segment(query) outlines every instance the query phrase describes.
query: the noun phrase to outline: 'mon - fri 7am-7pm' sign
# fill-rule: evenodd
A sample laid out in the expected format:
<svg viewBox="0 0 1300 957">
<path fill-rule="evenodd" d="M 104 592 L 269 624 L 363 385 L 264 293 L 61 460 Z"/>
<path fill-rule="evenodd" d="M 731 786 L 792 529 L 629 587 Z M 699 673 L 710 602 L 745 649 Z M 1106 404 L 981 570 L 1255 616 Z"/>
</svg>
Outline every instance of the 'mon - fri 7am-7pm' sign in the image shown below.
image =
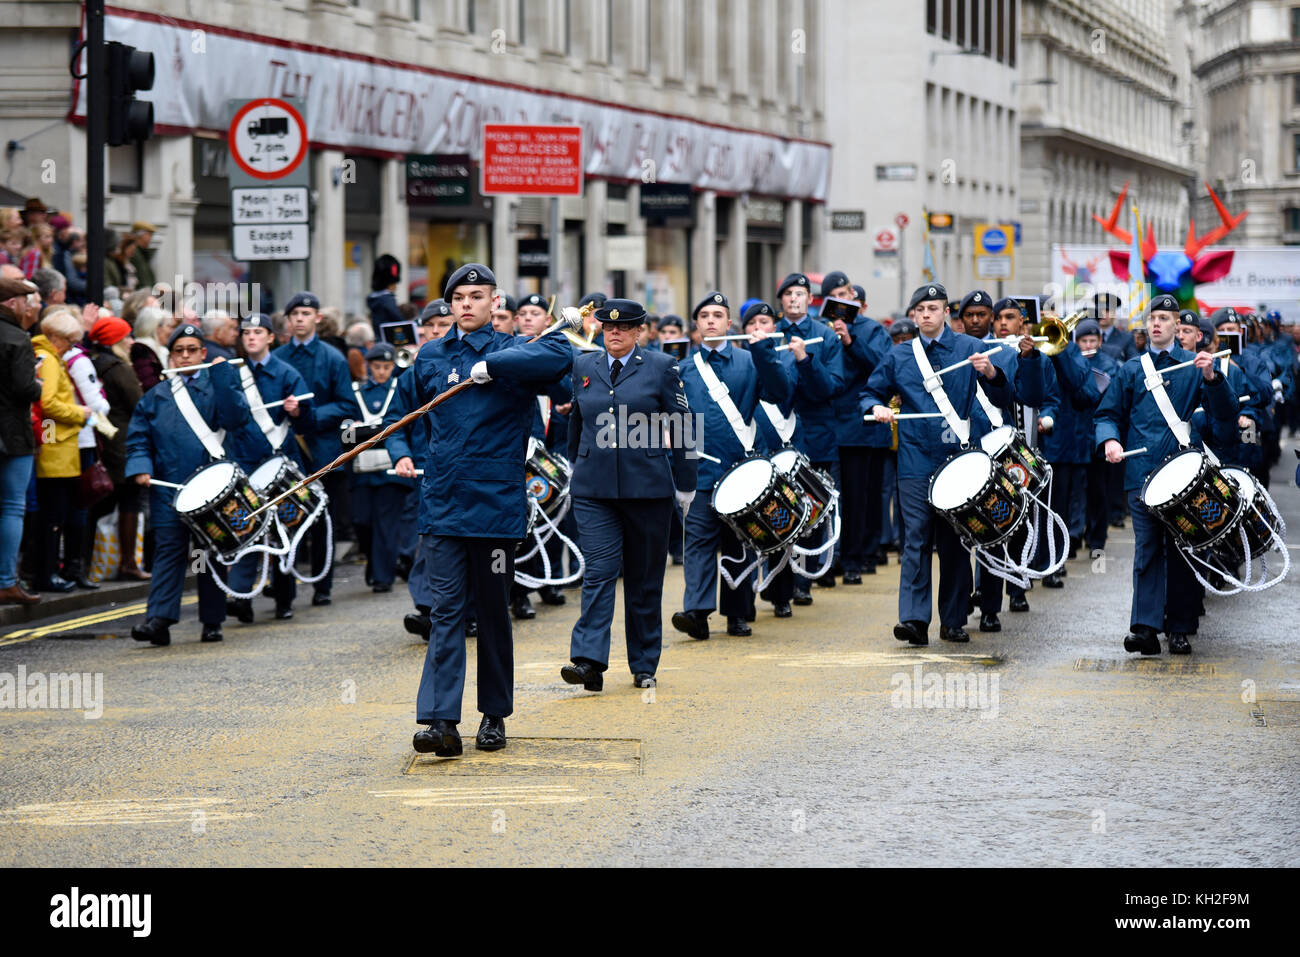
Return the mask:
<svg viewBox="0 0 1300 957">
<path fill-rule="evenodd" d="M 553 197 L 581 196 L 583 192 L 582 126 L 498 124 L 485 124 L 483 142 L 482 191 L 484 195 L 518 194 Z"/>
</svg>

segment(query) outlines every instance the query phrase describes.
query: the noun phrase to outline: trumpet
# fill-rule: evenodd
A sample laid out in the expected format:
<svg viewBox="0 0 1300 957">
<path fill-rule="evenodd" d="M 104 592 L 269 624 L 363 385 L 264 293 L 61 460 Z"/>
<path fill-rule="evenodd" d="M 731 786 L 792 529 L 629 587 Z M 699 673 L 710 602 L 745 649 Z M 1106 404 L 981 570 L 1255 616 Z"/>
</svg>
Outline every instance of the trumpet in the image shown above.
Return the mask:
<svg viewBox="0 0 1300 957">
<path fill-rule="evenodd" d="M 1075 328 L 1087 315 L 1087 309 L 1081 309 L 1063 319 L 1051 313 L 1044 313 L 1040 322 L 1029 324 L 1026 333 L 1037 340 L 1041 340 L 1041 344 L 1035 346 L 1046 356 L 1053 356 L 1065 351 L 1070 342 Z"/>
<path fill-rule="evenodd" d="M 395 365 L 399 368 L 405 369 L 411 366 L 415 360 L 418 351 L 418 347 L 410 345 L 404 345 L 397 349 L 395 355 Z"/>
</svg>

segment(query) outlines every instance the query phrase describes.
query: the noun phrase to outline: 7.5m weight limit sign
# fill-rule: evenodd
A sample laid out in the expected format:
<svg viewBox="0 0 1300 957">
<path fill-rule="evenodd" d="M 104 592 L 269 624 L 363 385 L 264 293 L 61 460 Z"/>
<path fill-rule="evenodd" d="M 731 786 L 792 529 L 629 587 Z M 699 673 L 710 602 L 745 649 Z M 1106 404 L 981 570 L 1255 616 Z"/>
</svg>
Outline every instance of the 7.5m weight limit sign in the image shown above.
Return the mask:
<svg viewBox="0 0 1300 957">
<path fill-rule="evenodd" d="M 499 124 L 484 124 L 482 190 L 483 195 L 511 194 L 557 197 L 583 195 L 582 128 L 577 126 Z"/>
</svg>

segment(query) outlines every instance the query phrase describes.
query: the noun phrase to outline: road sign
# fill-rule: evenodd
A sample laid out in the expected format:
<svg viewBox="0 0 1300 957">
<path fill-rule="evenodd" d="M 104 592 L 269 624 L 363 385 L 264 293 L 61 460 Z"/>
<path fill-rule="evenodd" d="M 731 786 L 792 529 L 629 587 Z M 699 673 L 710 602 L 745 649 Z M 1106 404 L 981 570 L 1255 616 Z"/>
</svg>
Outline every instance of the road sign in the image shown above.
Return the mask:
<svg viewBox="0 0 1300 957">
<path fill-rule="evenodd" d="M 1007 224 L 995 224 L 985 223 L 974 226 L 974 268 L 975 278 L 979 280 L 1009 280 L 1014 278 L 1014 257 L 1013 228 Z"/>
<path fill-rule="evenodd" d="M 308 138 L 306 124 L 297 108 L 286 100 L 265 98 L 237 103 L 227 134 L 231 157 L 239 171 L 253 181 L 265 183 L 290 181 L 299 185 L 308 185 L 308 169 L 302 163 L 308 152 Z"/>
<path fill-rule="evenodd" d="M 299 223 L 308 223 L 308 187 L 267 187 L 263 188 L 237 188 L 231 190 L 231 207 L 232 225 L 269 225 Z"/>
<path fill-rule="evenodd" d="M 908 226 L 910 221 L 908 216 L 904 213 L 899 213 L 895 218 L 894 222 L 900 229 L 904 229 Z"/>
<path fill-rule="evenodd" d="M 898 236 L 893 228 L 883 228 L 875 234 L 874 252 L 877 257 L 885 257 L 896 256 L 898 252 Z"/>
<path fill-rule="evenodd" d="M 516 194 L 557 197 L 583 195 L 582 130 L 581 126 L 485 124 L 483 143 L 482 190 L 483 195 Z"/>
<path fill-rule="evenodd" d="M 295 224 L 259 226 L 245 225 L 233 225 L 233 251 L 235 259 L 243 262 L 273 260 L 304 260 L 309 258 L 310 241 L 309 226 L 305 223 Z"/>
<path fill-rule="evenodd" d="M 409 154 L 405 157 L 406 171 L 406 195 L 408 205 L 425 206 L 469 206 L 472 200 L 472 163 L 468 154 Z"/>
<path fill-rule="evenodd" d="M 865 231 L 865 211 L 860 210 L 831 211 L 831 230 L 836 231 Z"/>
<path fill-rule="evenodd" d="M 940 212 L 930 212 L 928 215 L 929 228 L 932 233 L 943 234 L 951 234 L 954 229 L 954 217 L 952 213 Z"/>
</svg>

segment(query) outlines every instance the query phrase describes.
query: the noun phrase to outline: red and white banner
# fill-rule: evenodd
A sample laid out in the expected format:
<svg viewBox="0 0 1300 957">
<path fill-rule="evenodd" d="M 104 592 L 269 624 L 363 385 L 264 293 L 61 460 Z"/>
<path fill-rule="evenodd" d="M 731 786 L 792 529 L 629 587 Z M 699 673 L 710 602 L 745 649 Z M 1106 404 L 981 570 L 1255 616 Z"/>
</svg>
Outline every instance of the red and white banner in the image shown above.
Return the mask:
<svg viewBox="0 0 1300 957">
<path fill-rule="evenodd" d="M 141 97 L 153 100 L 159 132 L 179 134 L 198 129 L 224 132 L 229 118 L 224 113 L 228 100 L 260 97 L 301 98 L 313 147 L 375 151 L 390 155 L 460 153 L 480 158 L 485 123 L 581 125 L 585 174 L 646 182 L 687 183 L 702 189 L 824 201 L 829 185 L 831 150 L 827 143 L 793 139 L 507 84 L 191 21 L 161 18 L 153 13 L 111 7 L 105 23 L 106 38 L 153 52 L 157 66 L 155 88 Z M 78 84 L 74 116 L 85 117 L 84 84 Z"/>
</svg>

